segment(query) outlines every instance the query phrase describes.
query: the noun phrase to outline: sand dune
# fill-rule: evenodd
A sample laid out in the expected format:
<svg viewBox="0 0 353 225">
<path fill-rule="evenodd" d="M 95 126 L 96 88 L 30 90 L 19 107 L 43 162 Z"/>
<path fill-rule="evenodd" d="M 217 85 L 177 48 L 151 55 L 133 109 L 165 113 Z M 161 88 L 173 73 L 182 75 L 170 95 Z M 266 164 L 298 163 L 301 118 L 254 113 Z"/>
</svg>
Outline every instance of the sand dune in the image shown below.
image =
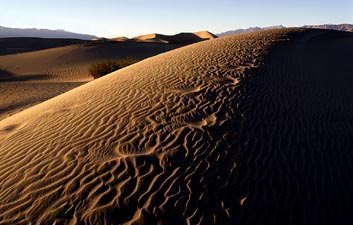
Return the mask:
<svg viewBox="0 0 353 225">
<path fill-rule="evenodd" d="M 114 41 L 123 42 L 131 40 L 130 39 L 124 36 L 120 36 L 122 37 L 118 37 L 110 39 L 110 40 Z"/>
<path fill-rule="evenodd" d="M 169 35 L 157 34 L 155 33 L 138 36 L 133 38 L 132 40 L 139 42 L 144 42 L 165 43 L 194 43 L 206 40 L 208 40 L 216 38 L 217 36 L 207 31 L 199 31 L 201 32 L 187 33 L 181 33 L 174 35 Z"/>
<path fill-rule="evenodd" d="M 199 43 L 158 55 L 89 83 L 0 121 L 0 223 L 5 224 L 295 224 L 351 224 L 353 157 L 351 152 L 353 127 L 352 119 L 353 99 L 351 84 L 353 80 L 353 35 L 346 33 L 320 30 L 282 29 L 243 34 Z"/>
<path fill-rule="evenodd" d="M 141 59 L 147 58 L 157 54 L 177 48 L 183 45 L 167 45 L 136 43 L 119 43 L 115 42 L 97 43 L 94 42 L 81 45 L 75 45 L 56 48 L 22 54 L 0 56 L 0 68 L 8 72 L 13 74 L 17 77 L 31 75 L 51 75 L 51 78 L 61 81 L 67 81 L 71 80 L 75 81 L 88 80 L 92 79 L 89 74 L 88 69 L 92 63 L 119 59 L 129 56 Z"/>
<path fill-rule="evenodd" d="M 105 43 L 93 42 L 88 42 L 84 44 L 61 47 L 19 54 L 0 56 L 0 88 L 1 92 L 0 99 L 0 119 L 38 103 L 56 96 L 82 84 L 92 80 L 88 70 L 91 64 L 104 61 L 132 57 L 142 59 L 183 46 L 177 44 L 165 45 L 157 44 L 135 43 L 103 42 Z M 47 46 L 60 43 L 53 40 L 49 43 L 46 39 L 35 39 L 34 44 L 39 44 L 40 40 L 45 41 L 41 44 Z"/>
<path fill-rule="evenodd" d="M 22 37 L 24 38 L 0 38 L 0 56 L 4 55 L 29 52 L 52 48 L 64 46 L 78 44 L 83 44 L 89 42 L 89 41 L 82 40 L 76 39 L 66 39 L 52 38 L 48 39 L 42 38 L 28 38 Z"/>
</svg>

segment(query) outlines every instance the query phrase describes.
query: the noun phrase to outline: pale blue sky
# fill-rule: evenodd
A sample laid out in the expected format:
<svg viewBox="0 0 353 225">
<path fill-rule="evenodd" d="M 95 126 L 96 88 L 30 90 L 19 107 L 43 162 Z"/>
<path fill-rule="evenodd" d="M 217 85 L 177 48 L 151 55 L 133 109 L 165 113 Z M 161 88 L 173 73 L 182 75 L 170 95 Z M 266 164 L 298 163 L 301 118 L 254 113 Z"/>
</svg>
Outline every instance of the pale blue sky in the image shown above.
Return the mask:
<svg viewBox="0 0 353 225">
<path fill-rule="evenodd" d="M 130 37 L 147 33 L 155 33 L 174 34 L 180 32 L 188 32 L 204 30 L 208 30 L 214 33 L 219 33 L 224 31 L 253 26 L 268 26 L 281 24 L 287 26 L 300 26 L 305 24 L 344 23 L 353 23 L 353 0 L 253 0 L 122 0 L 45 0 L 0 0 L 1 9 L 0 18 L 0 26 L 27 28 L 38 28 L 61 29 L 74 32 L 93 34 L 99 36 L 111 37 L 124 36 Z"/>
</svg>

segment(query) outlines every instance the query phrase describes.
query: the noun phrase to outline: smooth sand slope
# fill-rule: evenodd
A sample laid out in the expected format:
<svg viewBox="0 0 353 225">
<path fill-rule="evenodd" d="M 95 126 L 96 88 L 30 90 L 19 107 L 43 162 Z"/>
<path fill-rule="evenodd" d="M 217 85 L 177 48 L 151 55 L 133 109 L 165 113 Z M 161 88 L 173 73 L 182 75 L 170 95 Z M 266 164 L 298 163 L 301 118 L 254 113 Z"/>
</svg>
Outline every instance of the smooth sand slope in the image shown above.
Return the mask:
<svg viewBox="0 0 353 225">
<path fill-rule="evenodd" d="M 142 59 L 183 46 L 179 44 L 171 44 L 167 45 L 146 43 L 123 43 L 113 42 L 97 43 L 92 42 L 83 44 L 61 47 L 44 50 L 12 55 L 0 56 L 0 120 L 10 115 L 36 104 L 65 92 L 92 80 L 88 70 L 92 63 L 131 57 Z M 34 44 L 40 44 L 44 45 L 57 44 L 59 40 L 43 39 L 36 39 Z M 22 39 L 15 39 L 18 40 L 29 41 Z"/>
<path fill-rule="evenodd" d="M 352 224 L 353 192 L 353 156 L 352 152 L 353 114 L 353 38 L 351 34 L 331 31 L 283 29 L 237 35 L 195 44 L 153 57 L 77 88 L 57 97 L 0 121 L 0 224 L 298 224 Z"/>
</svg>

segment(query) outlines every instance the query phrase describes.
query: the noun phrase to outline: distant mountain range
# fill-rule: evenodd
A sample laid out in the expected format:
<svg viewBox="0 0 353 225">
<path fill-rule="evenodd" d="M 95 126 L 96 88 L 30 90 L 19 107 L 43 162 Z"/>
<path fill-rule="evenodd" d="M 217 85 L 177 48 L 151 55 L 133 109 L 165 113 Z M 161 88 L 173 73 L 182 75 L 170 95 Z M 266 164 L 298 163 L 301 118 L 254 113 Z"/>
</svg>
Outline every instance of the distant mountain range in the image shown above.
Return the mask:
<svg viewBox="0 0 353 225">
<path fill-rule="evenodd" d="M 0 26 L 0 38 L 15 37 L 21 37 L 44 38 L 53 38 L 76 39 L 87 40 L 100 39 L 93 35 L 83 34 L 70 32 L 63 30 L 38 29 L 36 28 L 12 28 Z M 326 29 L 344 31 L 353 32 L 353 24 L 337 24 L 339 25 L 331 24 L 326 24 L 322 25 L 305 25 L 301 27 L 306 28 L 311 28 Z M 270 29 L 279 28 L 287 28 L 282 25 L 275 25 L 277 26 L 261 27 L 252 27 L 245 29 L 240 29 L 232 30 L 224 32 L 217 34 L 218 37 L 227 36 L 247 32 Z M 157 34 L 157 36 L 153 39 L 158 39 Z"/>
<path fill-rule="evenodd" d="M 4 27 L 0 26 L 0 38 L 13 37 L 26 37 L 47 38 L 56 38 L 75 39 L 90 40 L 98 37 L 92 35 L 82 34 L 70 32 L 63 30 L 51 30 L 47 29 L 25 28 L 26 29 L 18 28 L 14 28 Z"/>
<path fill-rule="evenodd" d="M 337 25 L 331 24 L 326 24 L 322 25 L 306 25 L 302 27 L 309 28 L 315 28 L 322 29 L 337 30 L 342 31 L 353 32 L 353 25 L 351 24 L 341 24 Z"/>
<path fill-rule="evenodd" d="M 277 28 L 285 28 L 285 27 L 281 25 L 276 25 L 278 26 L 262 27 L 252 27 L 244 29 L 231 30 L 229 31 L 223 32 L 219 34 L 217 34 L 218 37 L 229 36 L 229 35 L 238 34 L 246 32 L 251 32 L 261 30 Z"/>
<path fill-rule="evenodd" d="M 353 32 L 353 25 L 351 24 L 341 24 L 337 25 L 331 24 L 326 24 L 322 25 L 305 25 L 301 27 L 306 28 L 311 28 L 324 29 L 337 30 L 342 31 Z M 262 30 L 277 28 L 286 28 L 285 26 L 281 25 L 276 25 L 278 26 L 262 27 L 252 27 L 245 29 L 240 29 L 228 31 L 218 34 L 217 35 L 218 37 L 227 36 L 231 35 L 236 34 L 247 32 Z"/>
</svg>

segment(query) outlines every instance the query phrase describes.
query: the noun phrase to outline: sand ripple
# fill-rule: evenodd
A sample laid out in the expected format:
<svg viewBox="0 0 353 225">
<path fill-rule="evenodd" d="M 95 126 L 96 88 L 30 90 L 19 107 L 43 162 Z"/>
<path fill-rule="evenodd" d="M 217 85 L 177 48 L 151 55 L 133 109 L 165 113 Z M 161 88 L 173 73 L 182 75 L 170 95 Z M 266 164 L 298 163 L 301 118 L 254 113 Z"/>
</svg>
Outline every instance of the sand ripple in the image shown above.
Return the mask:
<svg viewBox="0 0 353 225">
<path fill-rule="evenodd" d="M 247 224 L 328 224 L 335 218 L 337 223 L 347 221 L 350 203 L 353 167 L 350 162 L 353 156 L 350 152 L 352 128 L 351 116 L 353 109 L 351 89 L 347 83 L 353 68 L 346 63 L 347 58 L 340 59 L 343 69 L 334 70 L 327 55 L 345 43 L 322 39 L 321 35 L 328 31 L 310 31 L 285 29 L 238 35 L 196 44 L 159 55 L 82 86 L 6 119 L 0 122 L 0 220 L 2 224 Z M 353 37 L 335 33 L 333 40 L 351 41 Z M 352 44 L 345 44 L 345 51 L 353 50 Z M 312 56 L 319 54 L 318 59 L 313 61 Z M 337 71 L 337 77 L 329 76 Z"/>
</svg>

